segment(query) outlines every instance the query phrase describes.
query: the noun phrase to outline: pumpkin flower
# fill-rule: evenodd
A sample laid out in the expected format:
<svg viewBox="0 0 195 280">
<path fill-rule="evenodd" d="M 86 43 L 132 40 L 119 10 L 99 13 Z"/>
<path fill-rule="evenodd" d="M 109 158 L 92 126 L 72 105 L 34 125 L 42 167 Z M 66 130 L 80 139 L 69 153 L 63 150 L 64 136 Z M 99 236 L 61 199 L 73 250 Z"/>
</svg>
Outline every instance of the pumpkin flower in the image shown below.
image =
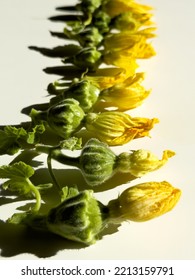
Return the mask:
<svg viewBox="0 0 195 280">
<path fill-rule="evenodd" d="M 125 67 L 119 67 L 101 68 L 97 69 L 95 73 L 88 73 L 82 78 L 88 80 L 92 83 L 92 84 L 96 86 L 101 90 L 108 88 L 114 85 L 115 84 L 120 83 L 127 79 L 127 77 L 135 75 L 135 71 L 138 66 L 135 60 L 136 59 L 132 59 L 128 62 L 128 66 L 125 62 Z M 125 60 L 123 58 L 121 65 L 124 65 Z M 115 64 L 119 64 L 121 63 L 117 63 Z"/>
<path fill-rule="evenodd" d="M 128 30 L 132 32 L 135 32 L 143 26 L 149 26 L 153 24 L 151 20 L 152 14 L 147 13 L 145 14 L 139 13 L 135 13 L 128 11 L 129 12 L 125 12 L 117 16 L 113 19 L 114 23 L 114 27 L 119 30 L 122 31 Z"/>
<path fill-rule="evenodd" d="M 133 75 L 135 74 L 135 70 L 138 66 L 136 62 L 136 57 L 133 57 L 133 52 L 131 55 L 127 52 L 123 51 L 114 51 L 110 50 L 110 51 L 104 54 L 103 56 L 103 60 L 105 64 L 109 65 L 113 65 L 119 68 L 121 68 L 125 69 L 127 76 Z"/>
<path fill-rule="evenodd" d="M 109 202 L 108 206 L 110 210 L 110 216 L 113 216 L 113 220 L 119 223 L 125 220 L 129 220 L 137 222 L 142 222 L 147 221 L 162 215 L 173 209 L 179 200 L 182 192 L 178 189 L 173 187 L 170 183 L 165 181 L 161 182 L 152 182 L 142 183 L 129 188 L 122 192 L 117 199 L 113 200 Z"/>
<path fill-rule="evenodd" d="M 90 138 L 87 142 L 83 147 L 78 157 L 72 157 L 67 155 L 64 151 L 66 149 L 80 149 L 80 144 L 74 137 L 60 143 L 57 147 L 42 145 L 36 145 L 36 151 L 40 153 L 45 153 L 54 160 L 66 165 L 70 165 L 79 168 L 85 180 L 90 187 L 95 187 L 105 182 L 118 172 L 123 173 L 128 173 L 135 177 L 139 177 L 156 170 L 160 168 L 165 165 L 169 158 L 173 156 L 175 153 L 169 150 L 163 151 L 162 159 L 158 159 L 152 152 L 145 150 L 137 150 L 129 152 L 123 152 L 117 155 L 112 150 L 105 142 L 102 142 L 95 138 Z"/>
<path fill-rule="evenodd" d="M 133 176 L 137 177 L 141 177 L 148 173 L 152 171 L 154 171 L 162 167 L 168 160 L 170 158 L 175 155 L 175 152 L 168 150 L 163 151 L 162 159 L 159 160 L 158 157 L 151 152 L 147 150 L 141 149 L 137 150 L 131 152 L 133 153 L 124 152 L 119 155 L 117 161 L 118 170 L 120 170 L 123 172 L 130 172 Z"/>
<path fill-rule="evenodd" d="M 132 13 L 147 14 L 151 9 L 152 11 L 152 7 L 145 5 L 140 4 L 135 2 L 132 0 L 104 0 L 103 3 L 103 10 L 107 12 L 111 17 L 114 17 L 122 13 L 129 11 L 134 12 Z"/>
<path fill-rule="evenodd" d="M 104 228 L 111 224 L 120 224 L 126 220 L 130 220 L 138 222 L 146 221 L 162 215 L 171 210 L 177 203 L 181 195 L 181 191 L 173 187 L 167 182 L 150 182 L 148 183 L 143 183 L 127 189 L 116 199 L 109 201 L 107 206 L 103 204 L 98 200 L 96 199 L 92 190 L 87 190 L 81 191 L 63 188 L 63 193 L 62 202 L 58 205 L 50 209 L 48 213 L 44 215 L 34 214 L 29 213 L 21 220 L 18 222 L 34 229 L 48 231 L 67 239 L 83 243 L 83 244 L 88 245 L 94 244 L 98 239 Z"/>
<path fill-rule="evenodd" d="M 143 81 L 144 77 L 144 73 L 138 73 L 132 76 L 131 76 L 124 81 L 113 86 L 100 92 L 97 103 L 95 104 L 95 108 L 104 108 L 113 107 L 118 110 L 121 111 L 129 110 L 137 107 L 142 104 L 142 103 L 148 96 L 150 92 L 150 91 L 145 90 L 145 89 L 140 83 Z"/>
<path fill-rule="evenodd" d="M 104 42 L 105 51 L 104 56 L 104 62 L 107 64 L 112 64 L 116 66 L 123 67 L 126 69 L 126 66 L 132 58 L 138 59 L 143 58 L 149 58 L 155 55 L 156 54 L 154 49 L 151 44 L 147 42 L 147 38 L 148 36 L 152 36 L 149 31 L 144 33 L 142 30 L 142 33 L 138 34 L 132 34 L 128 32 L 123 32 L 116 34 L 108 35 Z"/>
<path fill-rule="evenodd" d="M 134 34 L 134 32 L 132 35 L 132 32 L 126 31 L 121 32 L 107 35 L 104 40 L 104 45 L 105 51 L 114 50 L 112 51 L 128 50 L 132 48 L 138 43 L 139 43 L 141 39 L 146 45 L 146 40 L 151 37 L 154 37 L 153 31 L 156 30 L 153 28 L 146 28 Z"/>
<path fill-rule="evenodd" d="M 158 119 L 154 118 L 152 119 L 136 117 L 134 118 L 127 114 L 123 112 L 103 112 L 98 114 L 94 113 L 88 113 L 85 118 L 85 126 L 88 131 L 97 138 L 101 141 L 106 142 L 109 146 L 116 145 L 121 145 L 126 143 L 136 138 L 144 137 L 149 135 L 149 131 L 153 128 L 154 124 L 158 122 Z"/>
</svg>

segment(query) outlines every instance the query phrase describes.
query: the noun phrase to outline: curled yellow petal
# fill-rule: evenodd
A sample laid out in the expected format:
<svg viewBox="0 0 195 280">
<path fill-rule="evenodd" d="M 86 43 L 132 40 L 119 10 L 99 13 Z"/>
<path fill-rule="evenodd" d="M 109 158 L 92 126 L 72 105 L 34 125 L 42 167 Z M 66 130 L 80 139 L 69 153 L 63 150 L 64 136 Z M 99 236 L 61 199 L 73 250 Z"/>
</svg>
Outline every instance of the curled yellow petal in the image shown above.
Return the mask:
<svg viewBox="0 0 195 280">
<path fill-rule="evenodd" d="M 116 28 L 117 29 L 122 31 L 124 30 L 128 30 L 132 32 L 132 33 L 138 31 L 141 27 L 146 26 L 150 26 L 154 24 L 151 20 L 152 14 L 148 13 L 142 14 L 144 13 L 136 13 L 129 11 L 122 13 L 114 18 L 114 25 Z"/>
<path fill-rule="evenodd" d="M 181 194 L 181 190 L 173 187 L 169 182 L 164 181 L 162 182 L 152 182 L 142 183 L 134 186 L 127 189 L 115 200 L 109 202 L 110 211 L 113 218 L 121 222 L 123 220 L 129 220 L 137 222 L 143 222 L 160 216 L 173 209 L 179 200 Z"/>
<path fill-rule="evenodd" d="M 123 82 L 126 78 L 135 74 L 135 71 L 138 66 L 136 62 L 132 59 L 129 65 L 128 63 L 128 67 L 129 66 L 127 69 L 123 67 L 116 67 L 104 68 L 100 68 L 94 73 L 89 73 L 82 78 L 91 81 L 94 85 L 98 87 L 102 90 L 110 87 L 114 85 L 115 84 Z M 112 62 L 108 62 L 111 64 L 112 64 Z"/>
<path fill-rule="evenodd" d="M 105 63 L 109 65 L 113 65 L 126 69 L 126 71 L 130 68 L 132 64 L 132 60 L 141 59 L 145 59 L 150 58 L 155 55 L 156 55 L 156 53 L 152 45 L 148 43 L 147 43 L 145 39 L 141 38 L 137 43 L 132 46 L 129 46 L 129 48 L 123 49 L 117 49 L 119 50 L 112 49 L 106 53 L 104 54 L 103 59 Z"/>
<path fill-rule="evenodd" d="M 111 146 L 114 145 L 121 145 L 126 143 L 136 138 L 144 137 L 149 135 L 149 131 L 153 128 L 154 124 L 159 121 L 157 119 L 139 118 L 133 118 L 127 114 L 123 112 L 103 112 L 98 114 L 94 113 L 88 113 L 85 119 L 85 126 L 88 131 L 95 137 Z"/>
<path fill-rule="evenodd" d="M 121 50 L 119 51 L 110 50 L 110 51 L 104 54 L 103 59 L 104 63 L 108 65 L 110 65 L 121 68 L 125 69 L 127 76 L 134 75 L 135 73 L 136 68 L 137 70 L 138 65 L 136 61 L 136 57 L 132 55 L 131 55 L 127 52 L 122 53 Z"/>
<path fill-rule="evenodd" d="M 150 92 L 150 91 L 145 90 L 145 88 L 140 84 L 143 79 L 144 75 L 144 73 L 138 73 L 133 76 L 131 76 L 127 79 L 121 83 L 119 83 L 109 88 L 102 91 L 101 92 L 99 96 L 98 101 L 95 108 L 99 108 L 100 110 L 104 108 L 113 107 L 113 110 L 117 110 L 122 111 L 129 110 L 137 107 L 141 105 L 143 101 L 147 98 Z"/>
<path fill-rule="evenodd" d="M 152 171 L 154 171 L 160 168 L 164 165 L 165 165 L 169 158 L 175 155 L 175 152 L 168 150 L 163 151 L 162 159 L 158 159 L 158 157 L 151 152 L 147 150 L 141 149 L 133 151 L 130 153 L 125 152 L 120 154 L 118 160 L 118 168 L 127 172 L 129 172 L 136 177 L 141 177 L 146 174 Z"/>
<path fill-rule="evenodd" d="M 125 31 L 117 33 L 110 34 L 105 37 L 104 42 L 104 47 L 106 51 L 112 50 L 115 51 L 128 50 L 132 49 L 136 44 L 138 44 L 141 40 L 143 45 L 143 43 L 147 44 L 147 39 L 155 36 L 152 32 L 156 29 L 152 28 L 146 28 L 148 29 L 139 30 L 141 31 L 131 34 L 133 33 L 129 31 Z"/>
<path fill-rule="evenodd" d="M 107 0 L 103 5 L 103 9 L 112 17 L 114 17 L 122 13 L 129 11 L 136 13 L 142 14 L 147 13 L 152 9 L 150 6 L 144 5 L 137 3 L 132 0 Z"/>
</svg>

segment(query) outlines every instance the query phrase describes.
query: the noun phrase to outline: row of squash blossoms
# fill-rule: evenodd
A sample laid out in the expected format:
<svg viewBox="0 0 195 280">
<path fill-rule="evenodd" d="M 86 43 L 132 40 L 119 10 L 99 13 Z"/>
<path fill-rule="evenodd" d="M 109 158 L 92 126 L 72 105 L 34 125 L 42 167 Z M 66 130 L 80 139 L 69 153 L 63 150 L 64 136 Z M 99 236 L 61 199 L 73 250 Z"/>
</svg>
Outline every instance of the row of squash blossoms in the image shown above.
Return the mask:
<svg viewBox="0 0 195 280">
<path fill-rule="evenodd" d="M 152 8 L 138 3 L 133 0 L 80 0 L 76 5 L 56 8 L 63 13 L 49 18 L 54 21 L 61 21 L 65 24 L 63 30 L 59 32 L 51 32 L 51 35 L 65 40 L 65 45 L 50 49 L 31 46 L 30 48 L 50 57 L 61 58 L 61 64 L 55 67 L 45 68 L 46 73 L 59 74 L 61 78 L 49 84 L 47 89 L 51 100 L 41 108 L 32 107 L 29 114 L 36 131 L 42 124 L 60 138 L 60 143 L 48 146 L 43 143 L 36 144 L 36 152 L 48 154 L 47 162 L 49 172 L 61 196 L 61 203 L 53 208 L 44 216 L 40 216 L 41 202 L 40 195 L 35 188 L 30 185 L 30 190 L 35 193 L 35 197 L 38 198 L 32 213 L 23 213 L 20 217 L 16 215 L 12 217 L 10 221 L 16 223 L 23 223 L 34 228 L 43 227 L 52 232 L 68 239 L 81 242 L 88 245 L 95 243 L 100 237 L 102 231 L 110 223 L 119 224 L 127 220 L 139 222 L 146 221 L 159 216 L 171 210 L 178 202 L 181 192 L 166 181 L 160 182 L 149 182 L 136 185 L 125 190 L 115 199 L 109 201 L 108 205 L 104 205 L 93 197 L 93 190 L 98 191 L 99 186 L 105 183 L 117 172 L 131 174 L 134 179 L 142 176 L 163 166 L 175 153 L 169 150 L 163 151 L 162 159 L 158 159 L 152 152 L 141 149 L 129 152 L 124 151 L 117 156 L 110 147 L 126 144 L 135 139 L 148 136 L 151 130 L 158 121 L 157 118 L 150 119 L 146 117 L 131 117 L 129 111 L 140 106 L 150 93 L 142 84 L 144 77 L 144 73 L 138 71 L 138 60 L 150 58 L 156 54 L 149 40 L 155 37 L 155 28 L 152 18 Z M 51 163 L 52 159 L 66 165 L 74 166 L 80 169 L 87 186 L 82 192 L 79 188 L 61 187 L 53 171 Z M 81 149 L 79 157 L 72 157 L 65 154 L 63 149 Z M 22 162 L 12 167 L 17 175 L 20 168 L 24 170 L 29 169 Z M 7 178 L 11 168 L 0 168 L 0 177 Z"/>
</svg>

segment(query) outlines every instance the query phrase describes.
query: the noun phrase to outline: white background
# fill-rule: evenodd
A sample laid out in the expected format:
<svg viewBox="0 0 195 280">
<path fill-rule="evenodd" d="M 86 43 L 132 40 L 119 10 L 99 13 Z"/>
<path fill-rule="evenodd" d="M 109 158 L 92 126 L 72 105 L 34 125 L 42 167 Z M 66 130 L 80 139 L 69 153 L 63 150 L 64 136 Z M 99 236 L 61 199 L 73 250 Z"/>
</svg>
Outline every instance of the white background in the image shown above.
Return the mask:
<svg viewBox="0 0 195 280">
<path fill-rule="evenodd" d="M 116 148 L 116 152 L 131 149 L 137 149 L 142 148 L 149 149 L 161 157 L 163 149 L 170 149 L 176 151 L 176 156 L 170 160 L 166 166 L 159 170 L 127 184 L 102 193 L 96 193 L 97 197 L 104 203 L 116 197 L 121 190 L 138 183 L 149 181 L 168 181 L 174 186 L 182 190 L 182 196 L 180 201 L 173 211 L 157 219 L 144 223 L 124 223 L 116 233 L 106 236 L 94 245 L 89 247 L 76 246 L 61 239 L 37 237 L 31 236 L 27 238 L 23 231 L 0 223 L 0 258 L 5 259 L 40 259 L 38 258 L 73 260 L 99 259 L 104 260 L 132 260 L 167 259 L 182 260 L 195 259 L 195 225 L 194 221 L 195 207 L 195 168 L 194 164 L 195 152 L 195 134 L 194 130 L 195 110 L 195 78 L 194 74 L 195 56 L 195 43 L 194 36 L 195 20 L 194 16 L 195 2 L 191 0 L 182 1 L 172 0 L 173 1 L 147 0 L 139 2 L 154 6 L 154 18 L 157 28 L 157 37 L 152 40 L 157 53 L 154 58 L 145 61 L 140 65 L 146 73 L 146 85 L 153 91 L 142 106 L 131 111 L 132 116 L 157 117 L 160 121 L 151 132 L 151 138 L 147 138 L 135 140 L 123 147 Z M 31 45 L 51 48 L 65 43 L 61 40 L 50 36 L 49 31 L 62 31 L 64 24 L 51 22 L 46 18 L 57 14 L 55 7 L 74 3 L 73 1 L 47 0 L 0 0 L 0 124 L 14 124 L 29 120 L 26 116 L 20 113 L 21 109 L 35 103 L 45 103 L 48 99 L 46 89 L 49 82 L 53 82 L 58 76 L 45 74 L 42 70 L 46 67 L 59 65 L 60 60 L 45 57 L 27 48 Z M 19 205 L 10 205 L 0 207 L 0 219 L 3 220 L 12 214 L 12 208 Z M 5 164 L 11 161 L 11 157 L 1 156 L 0 164 Z"/>
</svg>

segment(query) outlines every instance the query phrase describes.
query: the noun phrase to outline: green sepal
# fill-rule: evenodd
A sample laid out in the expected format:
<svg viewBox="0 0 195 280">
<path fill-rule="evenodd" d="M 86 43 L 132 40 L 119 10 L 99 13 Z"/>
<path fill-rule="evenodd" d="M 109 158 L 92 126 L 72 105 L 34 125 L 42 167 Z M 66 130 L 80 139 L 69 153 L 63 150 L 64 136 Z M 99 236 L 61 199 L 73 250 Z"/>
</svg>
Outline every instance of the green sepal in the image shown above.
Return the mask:
<svg viewBox="0 0 195 280">
<path fill-rule="evenodd" d="M 50 211 L 47 217 L 47 224 L 48 230 L 54 233 L 63 237 L 74 241 L 81 242 L 88 245 L 95 243 L 98 238 L 98 234 L 101 232 L 105 225 L 105 217 L 102 213 L 102 206 L 93 196 L 93 190 L 87 190 L 80 192 L 76 195 L 66 199 L 58 206 L 50 210 Z"/>
</svg>

